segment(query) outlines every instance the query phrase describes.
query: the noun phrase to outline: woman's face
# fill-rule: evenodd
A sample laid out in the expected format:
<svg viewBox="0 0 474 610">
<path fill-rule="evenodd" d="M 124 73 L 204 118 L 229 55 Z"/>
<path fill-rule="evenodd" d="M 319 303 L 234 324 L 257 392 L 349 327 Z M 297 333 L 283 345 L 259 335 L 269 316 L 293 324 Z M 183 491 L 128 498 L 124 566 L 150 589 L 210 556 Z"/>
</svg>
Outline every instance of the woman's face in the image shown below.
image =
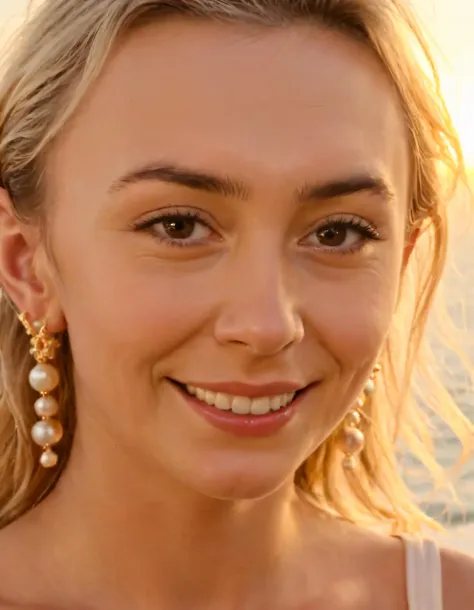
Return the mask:
<svg viewBox="0 0 474 610">
<path fill-rule="evenodd" d="M 308 26 L 280 29 L 175 20 L 138 30 L 119 47 L 75 116 L 57 142 L 48 170 L 52 206 L 50 232 L 57 274 L 56 289 L 67 323 L 74 357 L 78 402 L 77 447 L 91 448 L 106 461 L 133 464 L 135 472 L 162 473 L 208 496 L 223 498 L 259 498 L 292 479 L 295 469 L 330 435 L 356 399 L 382 347 L 395 308 L 403 259 L 409 171 L 409 158 L 402 115 L 389 81 L 369 52 L 343 35 Z M 298 389 L 294 404 L 284 407 Z"/>
</svg>

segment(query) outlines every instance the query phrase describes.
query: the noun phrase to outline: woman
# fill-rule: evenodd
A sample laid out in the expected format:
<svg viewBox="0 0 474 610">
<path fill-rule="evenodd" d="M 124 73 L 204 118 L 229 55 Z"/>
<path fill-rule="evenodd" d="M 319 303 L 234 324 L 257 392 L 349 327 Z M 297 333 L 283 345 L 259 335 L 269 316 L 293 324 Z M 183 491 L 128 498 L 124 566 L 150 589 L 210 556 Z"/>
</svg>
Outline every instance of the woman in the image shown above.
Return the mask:
<svg viewBox="0 0 474 610">
<path fill-rule="evenodd" d="M 430 522 L 414 504 L 397 470 L 396 447 L 403 441 L 435 471 L 427 446 L 424 420 L 409 392 L 425 321 L 444 262 L 447 225 L 441 177 L 462 175 L 462 153 L 440 96 L 419 64 L 408 38 L 424 44 L 413 19 L 399 0 L 44 0 L 23 30 L 0 88 L 1 159 L 0 272 L 3 289 L 0 347 L 2 357 L 0 521 L 0 596 L 4 609 L 234 609 L 461 610 L 470 608 L 474 561 L 422 541 L 417 532 Z M 440 389 L 442 400 L 430 402 L 468 445 L 471 426 Z M 409 261 L 419 250 L 428 262 L 416 278 L 416 307 L 410 306 Z"/>
</svg>

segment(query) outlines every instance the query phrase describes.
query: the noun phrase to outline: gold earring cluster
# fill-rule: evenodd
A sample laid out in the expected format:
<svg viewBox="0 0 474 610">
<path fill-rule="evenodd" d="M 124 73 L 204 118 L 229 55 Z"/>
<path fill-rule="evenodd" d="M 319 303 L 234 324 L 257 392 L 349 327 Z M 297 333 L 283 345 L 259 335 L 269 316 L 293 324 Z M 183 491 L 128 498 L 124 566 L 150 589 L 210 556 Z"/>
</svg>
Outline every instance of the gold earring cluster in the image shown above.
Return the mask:
<svg viewBox="0 0 474 610">
<path fill-rule="evenodd" d="M 357 400 L 355 407 L 347 414 L 341 431 L 339 436 L 338 443 L 340 448 L 344 454 L 344 458 L 342 464 L 344 469 L 349 472 L 354 471 L 357 466 L 358 458 L 364 447 L 365 443 L 365 436 L 360 428 L 362 421 L 362 410 L 367 401 L 374 393 L 376 388 L 375 383 L 376 377 L 381 369 L 380 365 L 376 365 L 372 374 L 365 385 L 361 395 Z"/>
<path fill-rule="evenodd" d="M 47 331 L 46 322 L 30 322 L 27 315 L 23 313 L 18 317 L 30 338 L 30 352 L 36 362 L 36 366 L 29 372 L 29 385 L 41 395 L 34 403 L 35 414 L 40 418 L 32 427 L 31 434 L 33 441 L 43 449 L 39 462 L 45 468 L 52 468 L 56 466 L 58 461 L 58 456 L 52 448 L 59 443 L 63 435 L 63 429 L 60 421 L 56 419 L 59 409 L 58 401 L 51 394 L 59 385 L 60 378 L 59 371 L 50 362 L 55 359 L 56 351 L 60 346 L 59 341 Z"/>
</svg>

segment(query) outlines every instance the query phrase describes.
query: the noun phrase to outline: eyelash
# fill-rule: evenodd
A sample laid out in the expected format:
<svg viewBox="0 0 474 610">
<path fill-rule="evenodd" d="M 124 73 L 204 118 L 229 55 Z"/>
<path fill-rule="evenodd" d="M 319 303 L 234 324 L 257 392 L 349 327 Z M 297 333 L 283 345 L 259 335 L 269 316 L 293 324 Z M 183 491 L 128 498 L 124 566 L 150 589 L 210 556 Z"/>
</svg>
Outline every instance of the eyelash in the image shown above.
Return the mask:
<svg viewBox="0 0 474 610">
<path fill-rule="evenodd" d="M 339 215 L 341 216 L 326 219 L 323 223 L 308 234 L 311 235 L 320 232 L 329 228 L 348 229 L 356 230 L 366 241 L 382 241 L 382 237 L 375 225 L 359 217 L 355 216 Z M 361 246 L 350 248 L 346 250 L 338 250 L 337 254 L 349 254 L 359 250 Z"/>
<path fill-rule="evenodd" d="M 171 212 L 167 211 L 167 212 L 139 222 L 134 225 L 134 229 L 138 231 L 148 231 L 152 233 L 153 237 L 161 242 L 174 247 L 183 248 L 194 246 L 196 244 L 188 244 L 183 241 L 185 240 L 175 240 L 163 237 L 152 231 L 153 226 L 167 220 L 186 219 L 194 221 L 214 232 L 214 230 L 210 224 L 210 223 L 205 220 L 198 211 L 181 211 Z"/>
<path fill-rule="evenodd" d="M 208 221 L 206 221 L 198 211 L 177 211 L 173 212 L 167 211 L 167 212 L 139 222 L 134 225 L 134 229 L 138 231 L 148 231 L 152 233 L 153 237 L 161 242 L 174 247 L 183 248 L 194 247 L 196 243 L 190 244 L 183 240 L 166 238 L 150 230 L 154 226 L 167 220 L 183 219 L 189 219 L 214 232 L 214 230 Z M 323 223 L 312 230 L 306 237 L 308 237 L 329 228 L 344 229 L 352 229 L 358 232 L 364 241 L 381 241 L 382 237 L 374 224 L 361 218 L 356 216 L 341 215 L 336 217 L 326 219 Z M 349 254 L 360 250 L 363 244 L 360 244 L 355 247 L 339 250 L 334 250 L 329 247 L 327 249 L 321 248 L 314 248 L 315 250 L 332 251 L 337 254 Z"/>
</svg>

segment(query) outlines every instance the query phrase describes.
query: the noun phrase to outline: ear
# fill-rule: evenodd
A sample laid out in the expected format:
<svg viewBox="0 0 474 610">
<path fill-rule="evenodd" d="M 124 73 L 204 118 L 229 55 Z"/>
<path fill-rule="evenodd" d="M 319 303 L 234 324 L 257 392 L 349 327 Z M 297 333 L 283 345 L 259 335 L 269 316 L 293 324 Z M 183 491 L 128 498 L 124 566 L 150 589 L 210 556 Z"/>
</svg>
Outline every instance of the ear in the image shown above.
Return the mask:
<svg viewBox="0 0 474 610">
<path fill-rule="evenodd" d="M 421 234 L 421 230 L 418 228 L 412 230 L 407 239 L 405 245 L 403 255 L 403 260 L 402 267 L 403 271 L 405 271 L 415 247 Z"/>
<path fill-rule="evenodd" d="M 65 321 L 59 303 L 58 292 L 55 288 L 55 279 L 54 267 L 48 259 L 41 237 L 40 227 L 35 224 L 29 224 L 20 220 L 15 212 L 13 204 L 6 190 L 0 187 L 0 282 L 4 291 L 16 307 L 19 312 L 27 312 L 31 320 L 46 320 L 50 332 L 60 332 L 65 329 Z"/>
</svg>

